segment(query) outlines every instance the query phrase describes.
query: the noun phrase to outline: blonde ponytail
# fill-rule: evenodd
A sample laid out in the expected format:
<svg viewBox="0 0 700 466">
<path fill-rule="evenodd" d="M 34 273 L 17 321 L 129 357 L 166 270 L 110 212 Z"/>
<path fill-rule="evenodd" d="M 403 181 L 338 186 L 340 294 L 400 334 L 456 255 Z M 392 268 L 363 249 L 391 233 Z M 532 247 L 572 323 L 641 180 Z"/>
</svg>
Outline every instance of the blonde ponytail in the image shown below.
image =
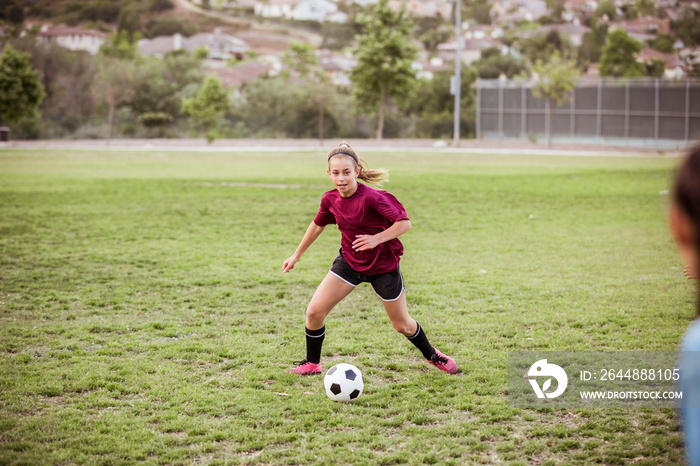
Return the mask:
<svg viewBox="0 0 700 466">
<path fill-rule="evenodd" d="M 387 169 L 380 168 L 378 169 L 368 169 L 367 164 L 363 159 L 359 158 L 347 142 L 343 141 L 328 153 L 328 162 L 334 156 L 351 158 L 356 168 L 360 170 L 358 178 L 368 184 L 376 187 L 381 186 L 383 182 L 388 182 L 389 178 L 389 173 Z"/>
</svg>

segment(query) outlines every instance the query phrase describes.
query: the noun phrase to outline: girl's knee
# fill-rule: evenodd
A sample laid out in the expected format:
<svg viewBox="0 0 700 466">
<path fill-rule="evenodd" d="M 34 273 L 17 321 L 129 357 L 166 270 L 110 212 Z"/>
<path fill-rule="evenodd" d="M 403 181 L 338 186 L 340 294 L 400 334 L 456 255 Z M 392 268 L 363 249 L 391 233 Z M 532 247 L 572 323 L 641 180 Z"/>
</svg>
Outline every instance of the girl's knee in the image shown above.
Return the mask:
<svg viewBox="0 0 700 466">
<path fill-rule="evenodd" d="M 324 321 L 326 314 L 325 309 L 323 309 L 319 306 L 312 302 L 307 306 L 306 316 L 307 320 L 316 321 Z"/>
<path fill-rule="evenodd" d="M 406 336 L 410 336 L 414 335 L 416 329 L 415 324 L 411 321 L 403 321 L 399 322 L 392 322 L 394 329 L 398 332 Z"/>
</svg>

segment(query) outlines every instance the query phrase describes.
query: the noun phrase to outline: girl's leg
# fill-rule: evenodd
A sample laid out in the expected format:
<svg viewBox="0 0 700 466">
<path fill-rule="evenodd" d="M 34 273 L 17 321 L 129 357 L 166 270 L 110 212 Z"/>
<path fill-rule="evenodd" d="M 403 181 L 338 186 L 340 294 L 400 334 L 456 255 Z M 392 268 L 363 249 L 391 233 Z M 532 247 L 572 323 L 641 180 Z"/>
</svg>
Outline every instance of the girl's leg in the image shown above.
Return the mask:
<svg viewBox="0 0 700 466">
<path fill-rule="evenodd" d="M 450 358 L 434 348 L 430 343 L 425 333 L 421 327 L 408 313 L 405 292 L 404 291 L 396 301 L 383 301 L 386 312 L 394 328 L 400 333 L 406 336 L 421 352 L 426 359 L 432 364 L 444 371 L 453 374 L 457 372 L 457 364 Z"/>
<path fill-rule="evenodd" d="M 322 346 L 325 335 L 325 319 L 332 309 L 355 288 L 332 273 L 328 273 L 315 292 L 307 308 L 305 333 L 306 337 L 307 355 L 305 359 L 299 363 L 297 367 L 286 372 L 302 375 L 321 373 L 320 359 Z"/>
<path fill-rule="evenodd" d="M 354 287 L 333 274 L 330 271 L 318 287 L 311 300 L 307 308 L 306 317 L 306 328 L 310 330 L 317 330 L 322 328 L 326 317 L 335 306 L 351 292 L 353 291 Z"/>
<path fill-rule="evenodd" d="M 405 292 L 402 292 L 399 298 L 394 301 L 383 301 L 384 307 L 389 318 L 395 330 L 410 338 L 416 333 L 418 324 L 408 313 Z"/>
</svg>

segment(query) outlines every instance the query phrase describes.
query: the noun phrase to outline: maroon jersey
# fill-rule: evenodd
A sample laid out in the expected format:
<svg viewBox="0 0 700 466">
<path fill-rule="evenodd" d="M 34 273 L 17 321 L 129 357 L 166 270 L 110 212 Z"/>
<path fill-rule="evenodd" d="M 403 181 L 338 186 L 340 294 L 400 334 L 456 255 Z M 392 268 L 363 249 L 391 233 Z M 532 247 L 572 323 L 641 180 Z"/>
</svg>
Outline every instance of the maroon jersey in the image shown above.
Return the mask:
<svg viewBox="0 0 700 466">
<path fill-rule="evenodd" d="M 387 229 L 394 223 L 401 220 L 408 220 L 407 214 L 401 203 L 390 193 L 358 183 L 358 187 L 355 193 L 347 198 L 343 198 L 336 188 L 324 193 L 318 213 L 313 222 L 319 226 L 325 226 L 329 224 L 337 224 L 342 234 L 341 245 L 342 256 L 354 271 L 369 275 L 391 272 L 398 268 L 400 257 L 403 253 L 403 246 L 397 237 L 370 250 L 360 251 L 353 251 L 352 244 L 357 235 L 374 235 Z"/>
</svg>

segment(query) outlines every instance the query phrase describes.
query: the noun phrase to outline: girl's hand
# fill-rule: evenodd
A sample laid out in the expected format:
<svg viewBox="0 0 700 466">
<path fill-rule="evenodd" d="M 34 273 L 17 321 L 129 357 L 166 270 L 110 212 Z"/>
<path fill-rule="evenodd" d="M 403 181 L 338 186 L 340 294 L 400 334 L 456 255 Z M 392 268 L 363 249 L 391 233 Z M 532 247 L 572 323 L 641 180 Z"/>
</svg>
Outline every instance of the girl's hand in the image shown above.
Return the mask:
<svg viewBox="0 0 700 466">
<path fill-rule="evenodd" d="M 282 269 L 283 273 L 287 273 L 293 269 L 295 265 L 299 260 L 296 256 L 291 256 L 291 257 L 284 261 Z"/>
<path fill-rule="evenodd" d="M 370 250 L 381 244 L 375 235 L 357 235 L 355 240 L 352 246 L 354 250 L 359 251 Z"/>
<path fill-rule="evenodd" d="M 684 273 L 688 280 L 689 279 L 697 279 L 698 277 L 692 268 L 688 265 L 686 265 L 684 269 Z"/>
</svg>

